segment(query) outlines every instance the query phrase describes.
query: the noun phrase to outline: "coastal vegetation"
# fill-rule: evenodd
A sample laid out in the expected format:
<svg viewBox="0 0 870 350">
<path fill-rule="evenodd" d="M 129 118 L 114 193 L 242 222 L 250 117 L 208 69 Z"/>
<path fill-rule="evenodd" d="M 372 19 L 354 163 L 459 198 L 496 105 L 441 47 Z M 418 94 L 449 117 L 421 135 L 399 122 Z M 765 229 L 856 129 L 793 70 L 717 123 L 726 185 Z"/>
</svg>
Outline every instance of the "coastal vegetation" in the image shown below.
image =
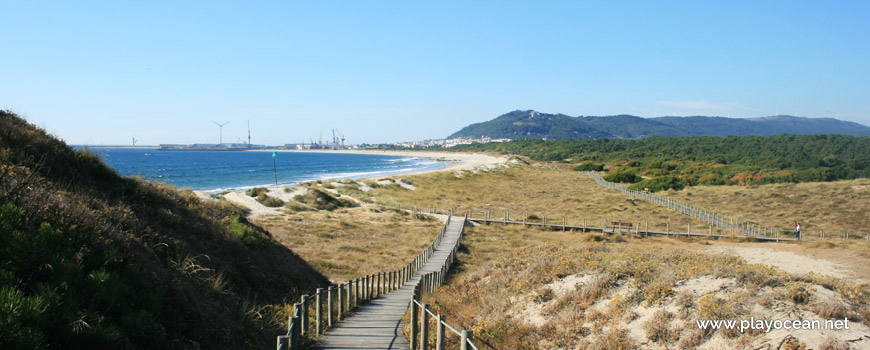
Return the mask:
<svg viewBox="0 0 870 350">
<path fill-rule="evenodd" d="M 603 163 L 609 171 L 619 174 L 614 180 L 631 183 L 642 182 L 634 188 L 647 188 L 652 191 L 698 185 L 758 185 L 774 183 L 795 183 L 843 180 L 870 177 L 870 137 L 858 137 L 838 135 L 781 135 L 766 137 L 755 136 L 735 137 L 686 137 L 674 138 L 654 137 L 637 140 L 604 139 L 543 141 L 539 140 L 520 140 L 503 143 L 461 145 L 453 148 L 458 151 L 481 151 L 523 155 L 535 160 L 577 163 L 577 170 L 583 171 Z"/>
<path fill-rule="evenodd" d="M 367 206 L 330 210 L 289 211 L 285 214 L 264 216 L 252 220 L 267 230 L 279 241 L 307 261 L 320 273 L 333 280 L 345 280 L 373 273 L 392 270 L 405 264 L 431 242 L 438 233 L 443 223 L 428 216 L 416 216 L 400 210 L 375 206 Z"/>
<path fill-rule="evenodd" d="M 482 210 L 489 210 L 496 219 L 501 218 L 504 212 L 511 211 L 511 218 L 520 218 L 524 213 L 536 215 L 541 218 L 547 215 L 552 222 L 561 222 L 563 216 L 568 216 L 570 224 L 582 224 L 585 217 L 590 225 L 602 226 L 603 220 L 648 224 L 651 230 L 664 230 L 668 222 L 672 231 L 685 230 L 687 225 L 691 225 L 693 230 L 707 231 L 707 224 L 654 204 L 627 196 L 615 190 L 607 190 L 600 187 L 589 177 L 574 171 L 571 164 L 533 162 L 533 165 L 502 168 L 485 171 L 442 172 L 409 176 L 418 188 L 414 192 L 392 187 L 375 188 L 371 193 L 379 203 L 472 210 L 479 217 Z M 702 206 L 774 227 L 791 228 L 794 221 L 801 221 L 807 231 L 866 232 L 861 215 L 867 215 L 866 193 L 870 190 L 870 178 L 823 183 L 777 184 L 753 186 L 696 186 L 680 191 L 672 190 L 661 193 L 693 201 Z M 745 205 L 735 206 L 731 192 Z M 731 233 L 714 227 L 713 233 Z"/>
<path fill-rule="evenodd" d="M 274 241 L 268 232 L 246 220 L 243 211 L 225 203 L 200 201 L 195 194 L 134 178 L 124 178 L 102 163 L 99 157 L 86 151 L 77 151 L 10 112 L 0 111 L 0 316 L 0 348 L 46 349 L 51 348 L 163 348 L 167 349 L 230 348 L 263 348 L 274 345 L 274 335 L 282 331 L 289 303 L 296 300 L 301 292 L 328 285 L 328 280 L 291 251 Z"/>
<path fill-rule="evenodd" d="M 493 224 L 469 228 L 458 258 L 459 263 L 446 286 L 423 298 L 437 313 L 449 315 L 452 325 L 474 330 L 475 342 L 497 349 L 588 348 L 597 349 L 634 348 L 642 344 L 663 348 L 689 349 L 698 347 L 729 348 L 757 347 L 765 336 L 775 343 L 787 335 L 782 331 L 765 334 L 759 331 L 700 330 L 693 322 L 705 319 L 770 319 L 784 312 L 805 319 L 829 319 L 833 316 L 867 324 L 870 319 L 870 288 L 847 281 L 814 274 L 795 276 L 772 266 L 749 264 L 734 256 L 700 253 L 695 250 L 704 246 L 693 240 L 675 240 L 661 237 L 641 238 L 631 235 L 581 235 L 520 227 Z M 819 330 L 796 335 L 796 343 L 821 343 Z M 846 344 L 841 340 L 832 340 L 836 344 Z"/>
</svg>

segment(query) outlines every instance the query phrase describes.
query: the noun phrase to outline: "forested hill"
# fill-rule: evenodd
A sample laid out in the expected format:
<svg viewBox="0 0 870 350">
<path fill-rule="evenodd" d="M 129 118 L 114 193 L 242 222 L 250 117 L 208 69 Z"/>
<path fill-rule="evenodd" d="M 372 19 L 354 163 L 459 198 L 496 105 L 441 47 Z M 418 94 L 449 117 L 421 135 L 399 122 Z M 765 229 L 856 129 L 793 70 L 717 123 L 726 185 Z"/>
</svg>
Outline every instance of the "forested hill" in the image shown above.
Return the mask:
<svg viewBox="0 0 870 350">
<path fill-rule="evenodd" d="M 622 176 L 610 181 L 635 182 L 647 179 L 662 186 L 646 183 L 639 188 L 662 189 L 693 185 L 757 184 L 791 182 L 826 181 L 861 178 L 870 178 L 870 138 L 839 135 L 780 135 L 768 137 L 753 136 L 735 137 L 680 137 L 668 138 L 656 137 L 634 140 L 597 139 L 593 140 L 562 140 L 546 141 L 530 139 L 499 143 L 460 145 L 450 149 L 458 151 L 494 152 L 527 156 L 535 160 L 573 162 L 579 165 L 578 170 L 607 170 Z"/>
<path fill-rule="evenodd" d="M 810 134 L 838 134 L 856 136 L 870 136 L 870 127 L 855 123 L 829 118 L 809 118 L 789 116 L 778 116 L 748 119 L 698 116 L 690 117 L 670 117 L 644 118 L 628 115 L 606 116 L 602 117 L 588 116 L 573 117 L 562 114 L 549 114 L 529 111 L 513 111 L 486 122 L 470 124 L 447 138 L 468 137 L 482 137 L 520 139 L 585 139 L 608 138 L 637 139 L 656 136 L 671 137 L 700 136 L 771 136 L 785 134 L 805 135 Z"/>
</svg>

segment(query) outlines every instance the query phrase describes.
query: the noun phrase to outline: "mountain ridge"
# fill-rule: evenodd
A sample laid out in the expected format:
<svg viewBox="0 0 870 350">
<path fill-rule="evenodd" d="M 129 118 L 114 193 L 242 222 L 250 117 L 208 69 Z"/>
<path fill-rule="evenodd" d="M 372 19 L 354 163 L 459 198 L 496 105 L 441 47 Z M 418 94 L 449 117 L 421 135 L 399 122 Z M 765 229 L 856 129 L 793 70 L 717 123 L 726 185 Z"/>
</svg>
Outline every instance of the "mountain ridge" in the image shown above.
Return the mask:
<svg viewBox="0 0 870 350">
<path fill-rule="evenodd" d="M 522 139 L 586 139 L 605 138 L 636 139 L 659 136 L 664 137 L 711 136 L 771 136 L 783 134 L 807 135 L 812 134 L 839 134 L 855 136 L 870 136 L 870 127 L 858 123 L 829 118 L 812 118 L 783 115 L 753 118 L 734 118 L 703 116 L 676 117 L 672 116 L 646 118 L 624 114 L 609 116 L 584 116 L 572 117 L 561 113 L 555 114 L 542 113 L 532 110 L 514 110 L 488 121 L 471 124 L 448 136 L 448 138 L 469 137 L 475 138 L 480 137 Z"/>
</svg>

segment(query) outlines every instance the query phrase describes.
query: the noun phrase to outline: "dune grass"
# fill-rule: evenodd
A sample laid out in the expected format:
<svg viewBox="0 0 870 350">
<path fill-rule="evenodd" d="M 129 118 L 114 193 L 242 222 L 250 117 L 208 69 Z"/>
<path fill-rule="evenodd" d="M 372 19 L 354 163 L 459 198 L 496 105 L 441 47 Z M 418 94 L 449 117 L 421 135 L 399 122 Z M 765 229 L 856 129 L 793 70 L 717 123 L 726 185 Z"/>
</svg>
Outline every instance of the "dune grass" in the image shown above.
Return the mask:
<svg viewBox="0 0 870 350">
<path fill-rule="evenodd" d="M 96 155 L 85 151 L 77 151 L 11 113 L 0 110 L 0 316 L 0 348 L 50 349 L 55 348 L 189 349 L 223 347 L 234 348 L 262 348 L 274 344 L 274 336 L 285 328 L 287 301 L 297 300 L 301 292 L 327 285 L 328 281 L 292 252 L 273 241 L 267 232 L 245 220 L 238 209 L 221 203 L 200 201 L 191 191 L 183 191 L 139 179 L 121 177 Z"/>
<path fill-rule="evenodd" d="M 298 254 L 321 273 L 333 280 L 345 280 L 376 272 L 392 270 L 404 265 L 420 252 L 438 233 L 444 223 L 433 218 L 424 216 L 416 217 L 403 211 L 373 206 L 340 209 L 296 212 L 259 218 L 254 221 L 273 234 L 275 238 Z"/>
<path fill-rule="evenodd" d="M 803 231 L 827 231 L 830 236 L 835 237 L 842 231 L 856 232 L 865 234 L 870 233 L 868 222 L 870 215 L 870 179 L 857 179 L 831 182 L 821 182 L 789 184 L 774 184 L 755 186 L 694 186 L 681 191 L 666 191 L 658 193 L 696 204 L 719 212 L 744 218 L 767 225 L 791 229 L 795 220 L 801 222 Z M 812 234 L 812 238 L 817 238 L 816 234 Z"/>
<path fill-rule="evenodd" d="M 490 210 L 493 218 L 501 218 L 504 212 L 509 211 L 512 219 L 522 218 L 524 214 L 535 215 L 539 223 L 546 215 L 551 222 L 561 222 L 563 216 L 568 216 L 569 225 L 582 225 L 585 218 L 590 226 L 602 227 L 604 220 L 640 224 L 642 229 L 648 226 L 650 230 L 665 231 L 669 222 L 671 232 L 686 231 L 689 224 L 693 233 L 705 233 L 709 231 L 707 223 L 681 214 L 672 210 L 628 196 L 616 190 L 601 188 L 590 178 L 573 170 L 566 164 L 538 164 L 520 167 L 502 168 L 476 174 L 465 172 L 458 178 L 452 171 L 408 176 L 418 188 L 412 191 L 394 187 L 379 187 L 371 192 L 379 203 L 435 207 L 459 211 L 470 210 L 478 217 L 483 216 L 479 211 Z M 729 230 L 713 227 L 713 234 L 730 234 Z"/>
<path fill-rule="evenodd" d="M 849 315 L 856 320 L 869 313 L 870 290 L 839 280 L 833 280 L 819 276 L 795 277 L 772 267 L 745 263 L 737 257 L 702 254 L 681 248 L 703 239 L 683 239 L 557 232 L 492 224 L 469 228 L 458 258 L 458 264 L 445 286 L 424 298 L 438 313 L 448 314 L 452 325 L 473 330 L 477 344 L 500 349 L 583 348 L 632 348 L 644 342 L 656 343 L 663 347 L 692 348 L 711 340 L 716 334 L 733 346 L 751 342 L 757 334 L 723 331 L 698 333 L 688 326 L 694 319 L 764 317 L 764 312 L 786 309 L 795 314 L 825 317 Z M 725 288 L 697 292 L 681 286 L 696 281 L 723 281 Z M 840 297 L 834 301 L 817 295 L 812 285 L 819 285 L 836 291 Z M 576 276 L 586 276 L 583 282 L 557 293 L 553 287 Z M 700 287 L 713 282 L 701 282 Z"/>
</svg>

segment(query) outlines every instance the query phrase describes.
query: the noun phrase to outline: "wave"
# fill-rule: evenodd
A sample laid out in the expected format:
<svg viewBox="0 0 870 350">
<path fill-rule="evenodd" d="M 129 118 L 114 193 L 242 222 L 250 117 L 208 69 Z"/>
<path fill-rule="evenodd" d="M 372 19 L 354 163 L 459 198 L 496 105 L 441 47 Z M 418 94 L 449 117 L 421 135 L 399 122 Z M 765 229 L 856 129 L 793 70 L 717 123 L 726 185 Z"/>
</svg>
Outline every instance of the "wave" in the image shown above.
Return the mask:
<svg viewBox="0 0 870 350">
<path fill-rule="evenodd" d="M 415 160 L 419 160 L 421 158 L 415 157 L 411 157 L 409 158 L 390 159 L 387 160 L 387 162 L 407 162 Z"/>
</svg>

